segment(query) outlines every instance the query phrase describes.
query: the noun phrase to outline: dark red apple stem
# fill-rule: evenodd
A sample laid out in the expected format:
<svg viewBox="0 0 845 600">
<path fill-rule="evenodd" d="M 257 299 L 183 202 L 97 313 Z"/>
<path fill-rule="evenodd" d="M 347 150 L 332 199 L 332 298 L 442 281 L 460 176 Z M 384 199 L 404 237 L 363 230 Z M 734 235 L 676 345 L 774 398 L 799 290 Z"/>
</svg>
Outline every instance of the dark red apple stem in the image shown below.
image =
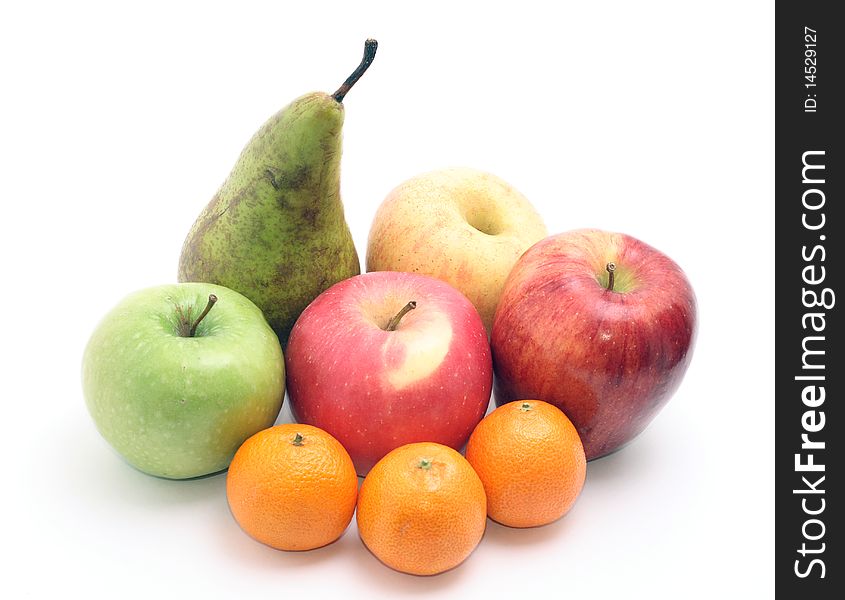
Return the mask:
<svg viewBox="0 0 845 600">
<path fill-rule="evenodd" d="M 375 39 L 368 39 L 365 41 L 364 54 L 360 64 L 332 96 L 338 103 L 342 102 L 345 96 L 366 71 L 373 61 L 377 51 L 378 43 Z"/>
<path fill-rule="evenodd" d="M 218 300 L 217 296 L 213 294 L 209 294 L 208 302 L 202 313 L 198 317 L 193 323 L 188 333 L 188 337 L 194 337 L 196 332 L 197 327 L 199 324 L 206 316 Z"/>
<path fill-rule="evenodd" d="M 608 279 L 607 290 L 613 291 L 614 285 L 616 265 L 612 261 L 606 264 L 606 269 L 608 273 Z"/>
<path fill-rule="evenodd" d="M 416 301 L 409 301 L 388 323 L 386 329 L 388 331 L 395 331 L 401 320 L 409 311 L 416 308 Z"/>
</svg>

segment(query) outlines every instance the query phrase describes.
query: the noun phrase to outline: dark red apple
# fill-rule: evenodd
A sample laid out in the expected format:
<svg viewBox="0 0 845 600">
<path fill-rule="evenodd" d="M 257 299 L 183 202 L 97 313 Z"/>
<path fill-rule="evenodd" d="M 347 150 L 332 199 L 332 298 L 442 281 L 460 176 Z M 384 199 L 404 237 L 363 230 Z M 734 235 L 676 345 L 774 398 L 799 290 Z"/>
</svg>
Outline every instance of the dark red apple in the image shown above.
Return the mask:
<svg viewBox="0 0 845 600">
<path fill-rule="evenodd" d="M 394 448 L 411 442 L 432 441 L 460 449 L 487 410 L 492 386 L 492 361 L 485 328 L 474 306 L 458 290 L 432 277 L 398 272 L 374 272 L 347 279 L 326 290 L 305 309 L 294 326 L 285 352 L 288 394 L 295 420 L 322 428 L 339 440 L 351 455 L 359 475 L 365 475 L 376 462 Z"/>
<path fill-rule="evenodd" d="M 567 414 L 579 431 L 588 460 L 612 453 L 641 432 L 675 392 L 690 362 L 696 331 L 696 301 L 692 288 L 680 267 L 659 251 L 628 235 L 595 230 L 578 230 L 551 236 L 535 244 L 521 257 L 508 277 L 495 317 L 491 337 L 496 379 L 495 394 L 497 405 L 520 399 L 539 399 L 555 404 Z"/>
</svg>

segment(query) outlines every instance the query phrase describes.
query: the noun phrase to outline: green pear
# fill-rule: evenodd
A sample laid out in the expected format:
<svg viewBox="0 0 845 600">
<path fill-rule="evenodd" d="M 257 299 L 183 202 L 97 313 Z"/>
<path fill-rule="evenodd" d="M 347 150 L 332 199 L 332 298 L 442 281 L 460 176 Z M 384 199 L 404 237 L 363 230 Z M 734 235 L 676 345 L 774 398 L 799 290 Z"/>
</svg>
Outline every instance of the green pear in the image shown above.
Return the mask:
<svg viewBox="0 0 845 600">
<path fill-rule="evenodd" d="M 372 63 L 377 47 L 376 40 L 366 40 L 363 61 L 334 94 L 315 92 L 300 97 L 271 117 L 250 140 L 225 182 L 196 220 L 184 243 L 179 265 L 178 281 L 214 283 L 238 291 L 258 306 L 284 346 L 297 317 L 312 300 L 331 285 L 360 273 L 360 263 L 345 217 L 339 191 L 344 112 L 343 97 Z"/>
</svg>

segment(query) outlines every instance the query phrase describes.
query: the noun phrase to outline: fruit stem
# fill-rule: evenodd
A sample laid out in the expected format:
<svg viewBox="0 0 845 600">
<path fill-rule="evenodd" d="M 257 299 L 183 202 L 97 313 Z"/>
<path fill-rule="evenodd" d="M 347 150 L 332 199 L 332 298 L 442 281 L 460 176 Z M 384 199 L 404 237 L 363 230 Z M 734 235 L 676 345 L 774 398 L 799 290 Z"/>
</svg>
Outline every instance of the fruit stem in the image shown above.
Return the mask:
<svg viewBox="0 0 845 600">
<path fill-rule="evenodd" d="M 302 446 L 303 444 L 303 437 L 300 433 L 296 433 L 296 434 L 293 440 L 292 439 L 292 444 L 295 446 Z"/>
<path fill-rule="evenodd" d="M 210 294 L 208 298 L 208 302 L 206 306 L 202 312 L 198 317 L 193 323 L 188 333 L 188 337 L 194 337 L 196 332 L 197 327 L 199 324 L 205 317 L 216 303 L 218 299 L 216 295 Z"/>
<path fill-rule="evenodd" d="M 374 59 L 378 45 L 378 42 L 374 39 L 367 39 L 365 42 L 363 59 L 359 65 L 332 96 L 338 102 L 342 102 L 345 96 L 353 86 L 357 82 L 370 66 Z"/>
<path fill-rule="evenodd" d="M 613 291 L 614 286 L 615 274 L 616 266 L 614 262 L 607 262 L 606 269 L 608 273 L 608 279 L 607 290 Z"/>
<path fill-rule="evenodd" d="M 432 465 L 432 461 L 431 459 L 425 458 L 426 459 L 421 459 L 418 468 L 423 468 L 421 469 L 429 470 L 430 469 Z"/>
<path fill-rule="evenodd" d="M 416 301 L 409 301 L 388 323 L 386 329 L 388 331 L 395 331 L 399 324 L 402 318 L 411 310 L 416 309 Z"/>
<path fill-rule="evenodd" d="M 532 408 L 530 404 L 526 402 L 523 402 L 520 408 L 520 410 L 527 412 Z"/>
</svg>

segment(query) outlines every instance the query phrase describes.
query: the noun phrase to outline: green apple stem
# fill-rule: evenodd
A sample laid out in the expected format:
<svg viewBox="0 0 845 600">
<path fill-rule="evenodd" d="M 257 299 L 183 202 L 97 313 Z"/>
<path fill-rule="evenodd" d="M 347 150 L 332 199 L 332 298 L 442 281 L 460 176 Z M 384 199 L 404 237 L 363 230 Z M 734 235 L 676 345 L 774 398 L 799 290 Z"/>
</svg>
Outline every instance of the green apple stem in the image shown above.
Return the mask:
<svg viewBox="0 0 845 600">
<path fill-rule="evenodd" d="M 206 306 L 202 312 L 198 317 L 192 324 L 187 337 L 195 337 L 197 327 L 199 324 L 206 316 L 218 300 L 217 296 L 211 293 L 208 298 L 208 302 Z"/>
<path fill-rule="evenodd" d="M 373 61 L 376 54 L 378 43 L 375 39 L 367 39 L 365 42 L 363 59 L 359 65 L 340 87 L 332 96 L 337 102 L 341 103 L 348 92 L 367 70 Z"/>
<path fill-rule="evenodd" d="M 416 308 L 416 301 L 409 301 L 388 323 L 386 329 L 388 331 L 395 331 L 399 324 L 402 318 L 410 311 Z"/>
<path fill-rule="evenodd" d="M 608 277 L 607 290 L 613 291 L 614 287 L 615 274 L 616 266 L 614 262 L 610 262 L 606 264 L 606 269 L 608 273 Z"/>
</svg>

